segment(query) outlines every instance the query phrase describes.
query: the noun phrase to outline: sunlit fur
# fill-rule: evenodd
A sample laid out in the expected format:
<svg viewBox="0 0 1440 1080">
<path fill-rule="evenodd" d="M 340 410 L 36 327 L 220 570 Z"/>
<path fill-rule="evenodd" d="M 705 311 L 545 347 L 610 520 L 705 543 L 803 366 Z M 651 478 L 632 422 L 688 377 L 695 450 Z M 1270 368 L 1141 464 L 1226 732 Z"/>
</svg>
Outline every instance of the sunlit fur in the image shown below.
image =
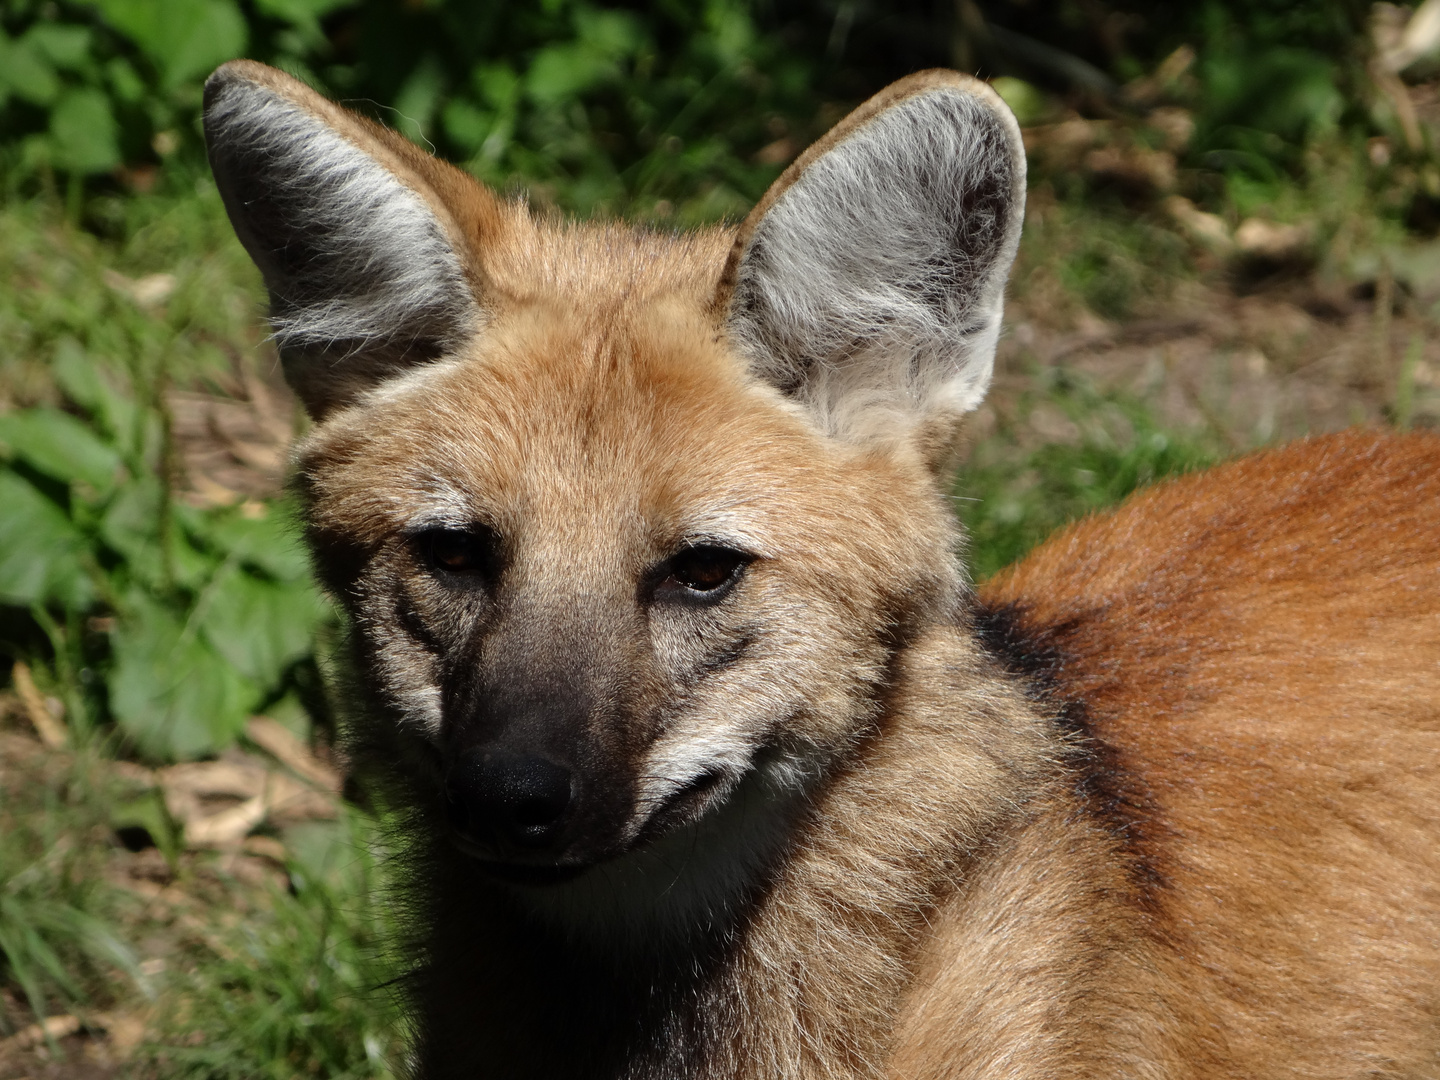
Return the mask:
<svg viewBox="0 0 1440 1080">
<path fill-rule="evenodd" d="M 1009 606 L 1059 696 L 1084 703 L 1092 736 L 1114 750 L 1094 789 L 1126 823 L 1126 838 L 1149 868 L 1150 999 L 1142 1012 L 1174 1017 L 1172 1076 L 1431 1076 L 1437 1073 L 1437 989 L 1440 985 L 1440 556 L 1440 437 L 1355 431 L 1293 444 L 1140 494 L 1118 513 L 1074 525 L 982 590 L 987 605 Z"/>
<path fill-rule="evenodd" d="M 1024 160 L 1015 123 L 987 86 L 949 72 L 920 73 L 867 102 L 797 161 L 741 226 L 669 237 L 616 225 L 549 224 L 275 71 L 242 61 L 222 68 L 206 87 L 211 157 L 237 231 L 267 275 L 286 372 L 317 422 L 295 453 L 295 480 L 320 575 L 346 609 L 350 631 L 348 750 L 359 786 L 388 810 L 414 935 L 415 1072 L 427 1078 L 1177 1078 L 1435 1076 L 1437 1056 L 1437 748 L 1440 714 L 1440 439 L 1355 433 L 1303 443 L 1166 485 L 1072 529 L 975 594 L 956 555 L 963 545 L 936 470 L 954 420 L 983 394 L 1023 208 Z M 513 714 L 577 756 L 579 823 L 551 855 L 584 871 L 559 884 L 512 884 L 484 868 L 446 823 L 444 784 L 457 756 L 505 729 Z M 652 587 L 667 560 L 696 543 L 742 551 L 748 564 L 716 603 L 667 603 Z M 502 571 L 456 582 L 427 565 L 413 538 L 427 529 L 483 527 L 500 538 Z M 358 207 L 403 210 L 357 221 Z"/>
</svg>

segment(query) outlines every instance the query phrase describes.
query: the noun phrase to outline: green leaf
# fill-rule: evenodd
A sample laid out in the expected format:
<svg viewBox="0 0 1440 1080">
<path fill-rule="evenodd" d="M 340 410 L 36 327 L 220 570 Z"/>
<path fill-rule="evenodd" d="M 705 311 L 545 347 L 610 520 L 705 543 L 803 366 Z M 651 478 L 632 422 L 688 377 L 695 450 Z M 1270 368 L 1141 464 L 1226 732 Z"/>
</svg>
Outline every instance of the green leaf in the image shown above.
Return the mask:
<svg viewBox="0 0 1440 1080">
<path fill-rule="evenodd" d="M 217 521 L 210 527 L 208 539 L 226 554 L 256 567 L 283 582 L 302 582 L 310 580 L 310 563 L 302 544 L 299 527 L 284 507 L 271 505 L 263 517 L 249 518 L 237 513 Z"/>
<path fill-rule="evenodd" d="M 141 593 L 131 596 L 114 637 L 114 664 L 108 679 L 111 707 L 123 732 L 149 757 L 163 759 L 190 759 L 223 749 L 234 741 L 260 699 L 260 689 L 217 653 L 203 636 L 188 628 L 176 613 Z"/>
<path fill-rule="evenodd" d="M 481 110 L 468 101 L 461 99 L 454 99 L 445 106 L 442 115 L 443 124 L 447 136 L 459 146 L 471 152 L 477 152 L 495 126 L 495 117 Z"/>
<path fill-rule="evenodd" d="M 145 476 L 125 484 L 111 500 L 100 523 L 100 536 L 107 545 L 124 558 L 125 568 L 134 580 L 152 589 L 168 585 L 160 540 L 161 513 L 163 490 L 157 477 Z M 219 560 L 195 548 L 185 533 L 197 531 L 186 527 L 198 513 L 180 503 L 171 503 L 175 526 L 170 530 L 169 569 L 174 584 L 193 589 L 200 588 L 214 573 Z"/>
<path fill-rule="evenodd" d="M 268 690 L 275 687 L 288 667 L 312 651 L 315 629 L 328 611 L 315 589 L 297 584 L 280 584 L 260 579 L 232 565 L 207 589 L 200 626 L 213 648 L 240 672 Z"/>
<path fill-rule="evenodd" d="M 114 386 L 104 373 L 98 359 L 89 355 L 75 338 L 67 335 L 57 343 L 51 371 L 61 390 L 75 403 L 95 418 L 106 433 L 126 444 L 133 438 L 136 405 L 129 396 Z"/>
<path fill-rule="evenodd" d="M 7 455 L 20 457 L 40 472 L 67 483 L 77 481 L 88 485 L 99 493 L 107 493 L 113 488 L 121 462 L 119 454 L 82 422 L 74 417 L 54 409 L 42 407 L 0 415 L 0 446 Z"/>
<path fill-rule="evenodd" d="M 86 67 L 90 59 L 91 31 L 87 27 L 58 23 L 36 23 L 20 40 L 30 44 L 58 68 L 75 71 Z"/>
<path fill-rule="evenodd" d="M 1015 115 L 1018 123 L 1023 127 L 1039 123 L 1050 110 L 1050 105 L 1043 92 L 1031 84 L 1018 78 L 1007 76 L 1001 76 L 991 80 L 992 87 L 1001 97 Z"/>
<path fill-rule="evenodd" d="M 437 106 L 444 88 L 444 71 L 433 56 L 427 56 L 417 66 L 397 93 L 394 104 L 397 128 L 411 140 L 419 142 L 426 139 Z"/>
<path fill-rule="evenodd" d="M 256 7 L 263 14 L 295 24 L 305 24 L 338 9 L 349 6 L 357 6 L 357 0 L 257 0 Z"/>
<path fill-rule="evenodd" d="M 0 544 L 0 597 L 8 603 L 23 605 L 55 601 L 73 610 L 85 610 L 94 600 L 94 587 L 83 566 L 89 543 L 61 509 L 29 483 L 9 471 L 0 471 Z"/>
<path fill-rule="evenodd" d="M 227 0 L 212 0 L 205 4 L 185 3 L 184 8 L 197 11 L 197 16 L 184 35 L 180 37 L 166 67 L 166 82 L 173 86 L 187 79 L 203 77 L 221 63 L 242 55 L 246 51 L 248 32 L 244 19 L 237 6 Z"/>
<path fill-rule="evenodd" d="M 747 12 L 739 5 L 711 3 L 707 8 L 705 20 L 718 56 L 726 66 L 740 64 L 752 50 L 755 36 L 755 31 Z"/>
<path fill-rule="evenodd" d="M 526 88 L 531 99 L 542 105 L 554 105 L 579 95 L 618 76 L 620 70 L 610 57 L 599 51 L 582 44 L 567 44 L 550 45 L 537 53 L 526 75 Z"/>
<path fill-rule="evenodd" d="M 55 100 L 61 90 L 61 83 L 51 63 L 32 43 L 22 40 L 0 44 L 0 83 L 17 96 L 36 105 L 47 106 Z"/>
<path fill-rule="evenodd" d="M 98 8 L 111 25 L 134 41 L 159 68 L 165 86 L 172 89 L 187 81 L 204 75 L 219 64 L 243 54 L 247 48 L 248 35 L 244 19 L 233 0 L 96 0 Z"/>
<path fill-rule="evenodd" d="M 129 572 L 138 580 L 152 587 L 160 585 L 163 579 L 163 565 L 159 542 L 160 511 L 162 492 L 158 479 L 143 476 L 123 486 L 110 503 L 100 523 L 100 535 L 106 544 L 125 559 Z"/>
<path fill-rule="evenodd" d="M 65 91 L 54 106 L 50 119 L 50 135 L 54 143 L 55 161 L 59 167 L 78 173 L 94 173 L 108 171 L 120 163 L 119 128 L 106 95 L 98 89 L 80 88 Z"/>
<path fill-rule="evenodd" d="M 518 103 L 521 90 L 521 80 L 511 67 L 502 61 L 479 66 L 472 72 L 472 83 L 482 99 L 501 114 L 513 111 Z"/>
<path fill-rule="evenodd" d="M 146 86 L 132 65 L 122 57 L 114 57 L 105 66 L 105 72 L 109 83 L 116 97 L 121 101 L 133 104 L 141 101 L 146 95 Z"/>
<path fill-rule="evenodd" d="M 174 866 L 183 847 L 181 830 L 169 814 L 159 789 L 152 788 L 132 798 L 115 803 L 110 807 L 109 822 L 111 829 L 118 830 L 134 827 L 143 828 L 169 863 Z"/>
<path fill-rule="evenodd" d="M 583 8 L 576 10 L 575 17 L 577 35 L 582 42 L 600 54 L 617 58 L 631 55 L 641 47 L 644 41 L 644 36 L 635 18 L 629 13 L 621 11 L 600 11 Z M 736 15 L 748 26 L 748 21 L 742 13 L 737 11 Z"/>
<path fill-rule="evenodd" d="M 210 552 L 200 550 L 192 543 L 187 528 L 177 527 L 171 529 L 169 550 L 170 558 L 170 571 L 175 584 L 194 591 L 202 587 L 215 575 L 219 561 Z M 186 509 L 182 504 L 172 504 L 172 512 L 182 511 Z M 182 524 L 180 513 L 176 513 L 176 525 Z"/>
</svg>

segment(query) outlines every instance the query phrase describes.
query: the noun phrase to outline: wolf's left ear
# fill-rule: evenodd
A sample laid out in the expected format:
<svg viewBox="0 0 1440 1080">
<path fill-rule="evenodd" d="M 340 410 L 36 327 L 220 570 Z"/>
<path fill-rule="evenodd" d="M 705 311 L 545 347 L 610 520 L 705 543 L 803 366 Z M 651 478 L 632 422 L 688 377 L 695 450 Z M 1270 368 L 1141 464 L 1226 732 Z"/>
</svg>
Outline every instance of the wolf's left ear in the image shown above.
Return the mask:
<svg viewBox="0 0 1440 1080">
<path fill-rule="evenodd" d="M 1019 128 L 1007 107 L 985 83 L 953 72 L 928 70 L 897 82 L 857 109 L 785 171 L 742 225 L 717 294 L 728 331 L 760 376 L 806 404 L 823 428 L 837 435 L 861 435 L 900 423 L 933 422 L 975 408 L 988 386 L 1001 319 L 1004 285 L 1017 248 L 1024 211 L 1025 159 Z"/>
</svg>

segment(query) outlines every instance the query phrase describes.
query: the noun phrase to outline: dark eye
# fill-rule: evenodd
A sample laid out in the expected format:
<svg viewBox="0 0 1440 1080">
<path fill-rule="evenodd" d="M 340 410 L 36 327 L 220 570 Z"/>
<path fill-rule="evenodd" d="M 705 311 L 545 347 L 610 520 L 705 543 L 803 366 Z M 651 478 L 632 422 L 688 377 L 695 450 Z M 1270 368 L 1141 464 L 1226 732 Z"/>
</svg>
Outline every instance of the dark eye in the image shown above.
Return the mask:
<svg viewBox="0 0 1440 1080">
<path fill-rule="evenodd" d="M 415 537 L 415 543 L 422 560 L 433 570 L 452 575 L 482 575 L 493 578 L 498 564 L 498 539 L 490 530 L 482 528 L 465 529 L 445 528 L 426 529 Z"/>
<path fill-rule="evenodd" d="M 670 560 L 667 573 L 661 583 L 661 589 L 684 589 L 687 593 L 716 596 L 739 577 L 751 558 L 743 553 L 716 545 L 699 545 L 680 552 Z"/>
</svg>

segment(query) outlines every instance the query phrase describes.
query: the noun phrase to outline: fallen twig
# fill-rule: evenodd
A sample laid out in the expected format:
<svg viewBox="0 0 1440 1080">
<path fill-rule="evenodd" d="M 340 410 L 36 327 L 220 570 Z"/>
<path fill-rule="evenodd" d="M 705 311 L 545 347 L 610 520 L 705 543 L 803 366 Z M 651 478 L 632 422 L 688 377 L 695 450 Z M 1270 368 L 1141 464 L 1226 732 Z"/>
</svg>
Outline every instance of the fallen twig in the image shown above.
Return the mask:
<svg viewBox="0 0 1440 1080">
<path fill-rule="evenodd" d="M 46 700 L 40 693 L 34 682 L 28 665 L 22 661 L 16 661 L 12 669 L 12 680 L 30 721 L 44 745 L 51 749 L 63 749 L 67 743 L 67 733 L 63 720 L 52 713 Z"/>
</svg>

